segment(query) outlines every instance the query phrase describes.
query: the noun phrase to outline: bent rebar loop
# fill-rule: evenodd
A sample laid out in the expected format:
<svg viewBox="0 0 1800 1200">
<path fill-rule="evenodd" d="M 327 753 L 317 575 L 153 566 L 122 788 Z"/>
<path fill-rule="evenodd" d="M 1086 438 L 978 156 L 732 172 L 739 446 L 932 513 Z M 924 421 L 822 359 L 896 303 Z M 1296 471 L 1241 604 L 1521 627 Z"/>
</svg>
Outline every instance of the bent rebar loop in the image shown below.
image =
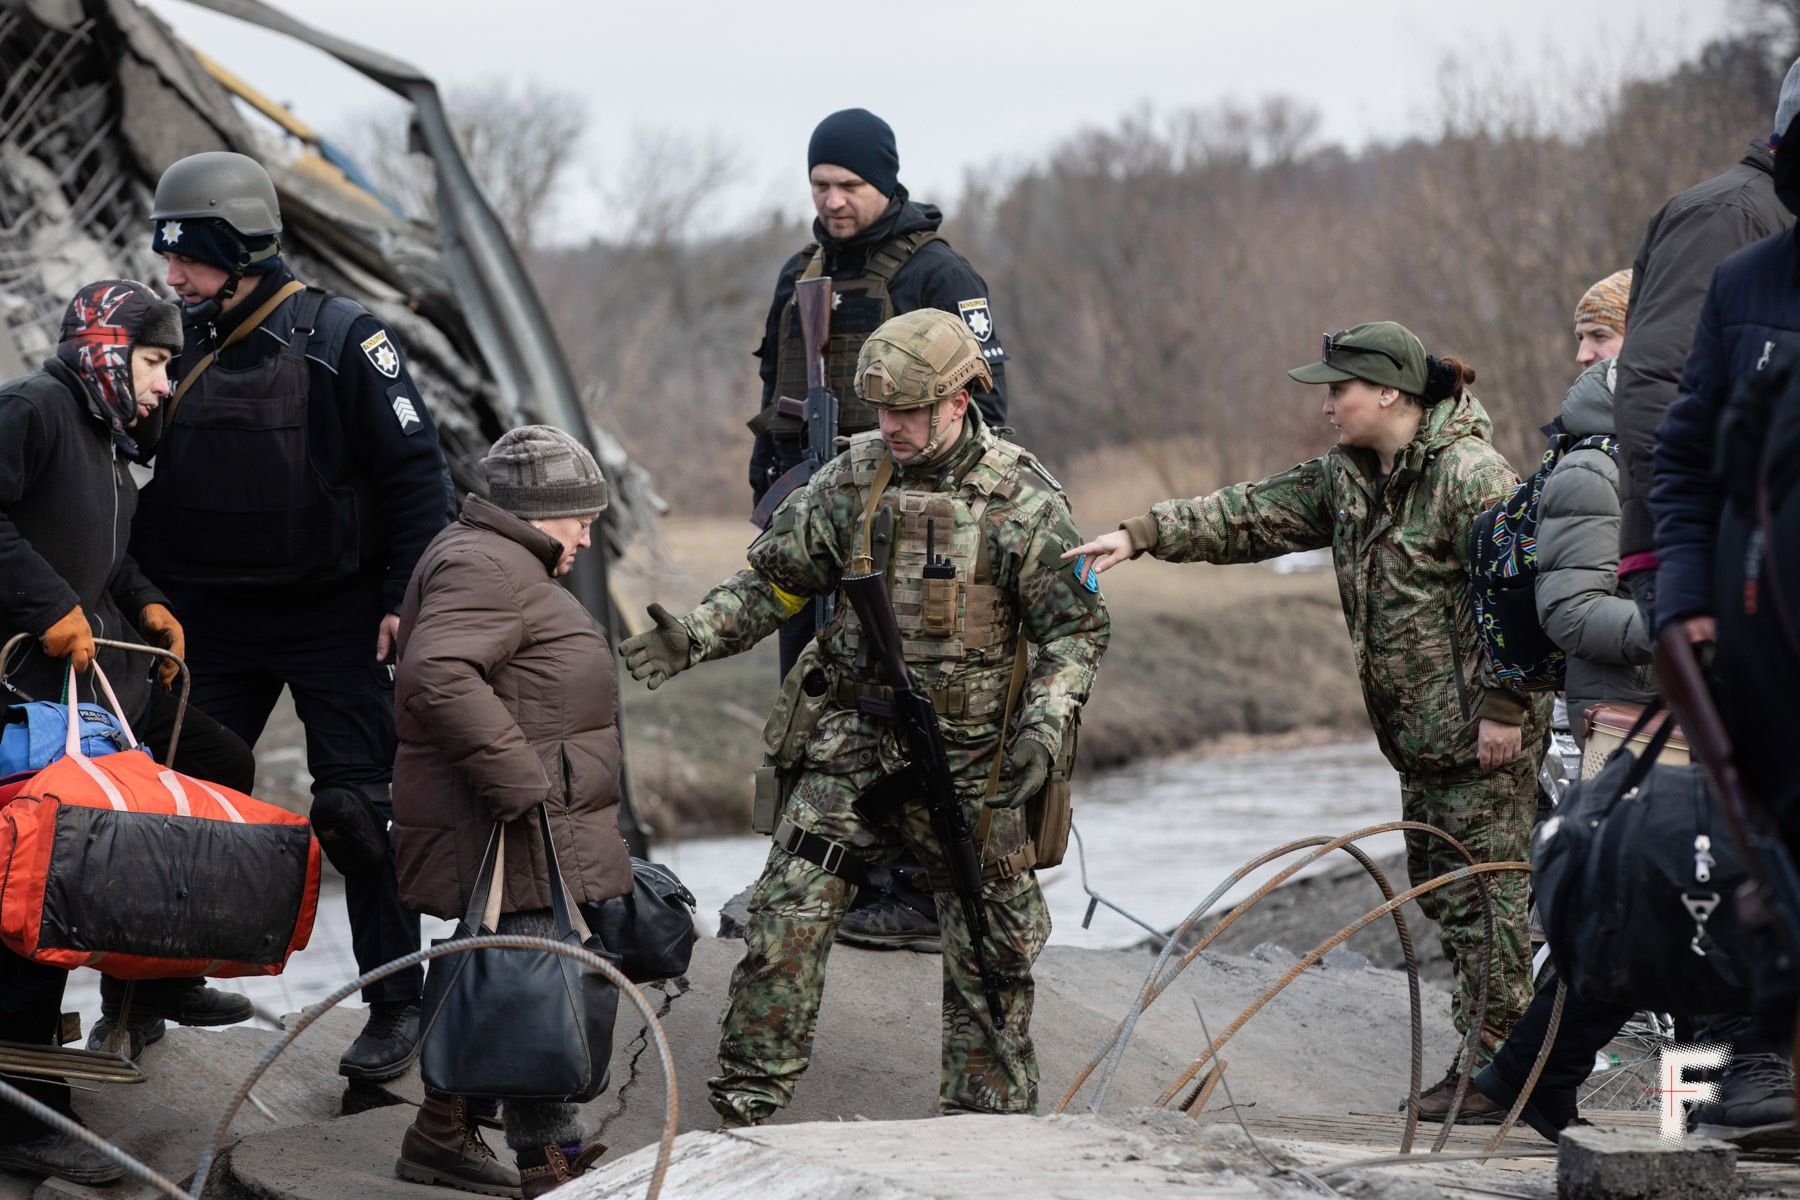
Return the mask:
<svg viewBox="0 0 1800 1200">
<path fill-rule="evenodd" d="M 1414 899 L 1460 881 L 1498 872 L 1530 873 L 1530 864 L 1514 861 L 1492 863 L 1477 863 L 1440 875 L 1397 896 L 1365 914 L 1304 956 L 1231 1023 L 1170 1087 L 1155 1104 L 1164 1108 L 1237 1031 L 1270 1000 L 1333 948 L 1370 923 Z"/>
<path fill-rule="evenodd" d="M 1164 945 L 1131 1012 L 1115 1030 L 1112 1038 L 1077 1076 L 1054 1111 L 1063 1112 L 1101 1061 L 1111 1058 L 1090 1112 L 1097 1112 L 1139 1016 L 1212 941 L 1283 882 L 1330 851 L 1383 832 L 1414 829 L 1446 840 L 1466 861 L 1473 862 L 1473 856 L 1455 838 L 1439 828 L 1419 822 L 1397 821 L 1361 829 L 1330 839 L 1320 836 L 1294 840 L 1256 857 L 1232 873 L 1192 910 Z M 1174 947 L 1200 921 L 1229 887 L 1262 865 L 1308 846 L 1319 847 L 1313 853 L 1277 873 L 1190 948 L 1165 979 L 1158 978 Z M 1408 953 L 1409 990 L 1417 992 L 1416 960 Z M 1397 924 L 1404 949 L 1410 952 L 1413 944 L 1396 909 Z M 1377 871 L 1377 884 L 1384 882 Z"/>
<path fill-rule="evenodd" d="M 376 981 L 433 958 L 474 949 L 497 948 L 548 951 L 598 970 L 635 1005 L 655 1046 L 666 1079 L 664 1120 L 657 1158 L 645 1200 L 657 1200 L 669 1165 L 677 1129 L 678 1113 L 676 1070 L 668 1041 L 651 1005 L 637 988 L 617 968 L 589 950 L 546 938 L 517 935 L 483 934 L 476 937 L 457 939 L 422 949 L 392 961 L 347 984 L 319 1003 L 306 1008 L 293 1028 L 264 1055 L 234 1095 L 196 1169 L 191 1200 L 203 1194 L 210 1171 L 231 1124 L 251 1090 L 274 1060 L 324 1013 L 355 992 Z"/>
</svg>

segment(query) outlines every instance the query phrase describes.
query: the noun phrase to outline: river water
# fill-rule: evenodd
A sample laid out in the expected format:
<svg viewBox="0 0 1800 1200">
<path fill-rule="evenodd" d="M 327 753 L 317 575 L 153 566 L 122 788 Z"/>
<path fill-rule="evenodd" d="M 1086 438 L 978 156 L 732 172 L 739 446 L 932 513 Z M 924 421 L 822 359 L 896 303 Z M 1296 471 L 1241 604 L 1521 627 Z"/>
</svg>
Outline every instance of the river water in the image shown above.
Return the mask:
<svg viewBox="0 0 1800 1200">
<path fill-rule="evenodd" d="M 1076 826 L 1085 849 L 1088 885 L 1107 899 L 1159 929 L 1173 926 L 1228 873 L 1259 853 L 1289 840 L 1314 834 L 1333 835 L 1399 818 L 1399 789 L 1396 775 L 1371 741 L 1234 757 L 1145 763 L 1077 778 L 1075 800 Z M 289 1013 L 322 999 L 357 975 L 340 878 L 327 867 L 315 929 L 308 947 L 294 956 L 282 976 L 218 981 L 217 986 L 243 991 L 266 1013 Z M 766 837 L 744 836 L 661 844 L 654 855 L 677 872 L 700 900 L 699 921 L 711 933 L 721 906 L 755 879 L 769 851 Z M 1102 905 L 1086 930 L 1081 925 L 1089 902 L 1081 880 L 1081 858 L 1072 839 L 1066 864 L 1041 873 L 1057 943 L 1100 948 L 1131 945 L 1146 935 L 1139 926 Z M 73 972 L 63 1007 L 83 1013 L 85 1029 L 99 1015 L 98 974 L 86 969 Z M 1401 836 L 1393 832 L 1362 843 L 1376 857 L 1401 851 Z M 1281 866 L 1264 867 L 1226 894 L 1227 900 L 1246 895 Z M 424 938 L 447 937 L 454 923 L 426 918 Z M 1315 872 L 1345 861 L 1341 853 L 1314 865 Z"/>
</svg>

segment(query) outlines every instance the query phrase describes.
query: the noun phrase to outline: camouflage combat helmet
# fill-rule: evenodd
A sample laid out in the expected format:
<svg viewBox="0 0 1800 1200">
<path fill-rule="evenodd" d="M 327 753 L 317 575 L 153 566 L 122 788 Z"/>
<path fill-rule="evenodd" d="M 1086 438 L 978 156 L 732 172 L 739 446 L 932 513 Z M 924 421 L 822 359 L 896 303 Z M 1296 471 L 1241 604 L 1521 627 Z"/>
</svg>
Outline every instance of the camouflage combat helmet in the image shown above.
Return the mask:
<svg viewBox="0 0 1800 1200">
<path fill-rule="evenodd" d="M 993 390 L 993 379 L 979 343 L 961 319 L 940 309 L 924 308 L 901 314 L 881 324 L 862 345 L 856 366 L 855 389 L 859 397 L 876 408 L 895 410 L 922 407 L 946 399 L 978 379 L 985 390 Z"/>
<path fill-rule="evenodd" d="M 211 218 L 222 221 L 241 236 L 250 237 L 278 234 L 282 229 L 276 190 L 266 170 L 255 159 L 234 152 L 212 151 L 190 155 L 170 165 L 158 180 L 150 220 Z"/>
</svg>

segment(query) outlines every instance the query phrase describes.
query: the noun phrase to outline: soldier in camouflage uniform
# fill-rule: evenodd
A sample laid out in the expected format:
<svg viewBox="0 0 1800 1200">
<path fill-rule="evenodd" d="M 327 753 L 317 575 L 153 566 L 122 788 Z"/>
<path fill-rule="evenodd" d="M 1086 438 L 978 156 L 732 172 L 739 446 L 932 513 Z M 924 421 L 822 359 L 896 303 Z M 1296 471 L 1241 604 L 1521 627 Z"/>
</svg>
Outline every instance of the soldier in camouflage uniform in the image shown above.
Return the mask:
<svg viewBox="0 0 1800 1200">
<path fill-rule="evenodd" d="M 1456 360 L 1430 358 L 1410 330 L 1382 321 L 1327 336 L 1323 361 L 1289 372 L 1299 382 L 1331 385 L 1325 409 L 1341 440 L 1329 453 L 1259 482 L 1238 484 L 1199 498 L 1167 501 L 1071 554 L 1093 554 L 1101 571 L 1146 551 L 1166 561 L 1245 562 L 1329 546 L 1368 712 L 1384 755 L 1401 775 L 1404 818 L 1443 827 L 1480 861 L 1526 860 L 1549 699 L 1499 687 L 1485 660 L 1468 596 L 1467 548 L 1473 520 L 1517 486 L 1516 474 L 1490 442 L 1491 424 L 1481 404 L 1464 389 L 1475 373 Z M 1531 999 L 1525 875 L 1487 876 L 1495 907 L 1495 943 L 1487 1015 L 1478 1045 L 1477 1066 L 1485 1063 Z M 1458 984 L 1452 1007 L 1457 1030 L 1467 1036 L 1479 994 L 1484 925 L 1473 881 L 1421 896 L 1420 908 L 1437 923 Z M 1441 840 L 1408 831 L 1408 873 L 1415 885 L 1466 864 Z M 1422 1097 L 1421 1116 L 1442 1118 L 1455 1084 L 1452 1074 Z M 1463 1109 L 1478 1118 L 1491 1103 L 1472 1091 Z"/>
<path fill-rule="evenodd" d="M 909 667 L 934 699 L 957 792 L 983 845 L 983 900 L 992 930 L 984 952 L 1003 996 L 1003 1029 L 989 1018 L 967 926 L 883 702 L 889 697 L 850 605 L 843 602 L 792 671 L 765 737 L 783 784 L 773 849 L 750 900 L 746 955 L 734 973 L 710 1099 L 728 1124 L 761 1124 L 788 1103 L 809 1060 L 828 954 L 858 879 L 910 847 L 929 869 L 943 936 L 943 1024 L 940 1108 L 945 1111 L 1033 1112 L 1039 1078 L 1029 1029 L 1033 992 L 1031 968 L 1050 931 L 1049 915 L 1035 875 L 1034 820 L 1048 781 L 1066 777 L 1077 719 L 1109 636 L 1109 617 L 1093 575 L 1062 559 L 1079 538 L 1060 487 L 1028 452 L 995 436 L 968 401 L 971 387 L 993 385 L 978 342 L 955 316 L 923 308 L 885 321 L 860 350 L 855 379 L 858 395 L 881 410 L 880 429 L 851 438 L 848 448 L 785 501 L 748 552 L 749 567 L 713 589 L 695 610 L 678 619 L 652 604 L 656 629 L 623 643 L 627 666 L 652 687 L 695 663 L 741 652 L 775 631 L 811 597 L 832 595 L 845 573 L 886 570 Z M 924 577 L 928 543 L 933 561 L 955 566 L 954 582 Z"/>
</svg>

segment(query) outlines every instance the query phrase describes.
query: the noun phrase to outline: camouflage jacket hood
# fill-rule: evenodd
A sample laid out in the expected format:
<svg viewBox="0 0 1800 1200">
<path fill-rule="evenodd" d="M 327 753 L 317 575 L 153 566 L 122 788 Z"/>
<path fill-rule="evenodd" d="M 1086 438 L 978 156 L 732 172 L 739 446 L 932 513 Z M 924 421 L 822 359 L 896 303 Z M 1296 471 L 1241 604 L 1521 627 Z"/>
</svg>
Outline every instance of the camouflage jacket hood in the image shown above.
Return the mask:
<svg viewBox="0 0 1800 1200">
<path fill-rule="evenodd" d="M 1486 667 L 1468 593 L 1468 540 L 1474 517 L 1510 493 L 1519 480 L 1489 439 L 1492 423 L 1477 399 L 1469 396 L 1428 408 L 1415 438 L 1399 452 L 1383 485 L 1374 451 L 1337 446 L 1324 455 L 1258 482 L 1239 484 L 1197 499 L 1166 501 L 1132 523 L 1134 542 L 1148 542 L 1149 520 L 1154 522 L 1153 554 L 1170 561 L 1248 562 L 1296 551 L 1329 547 L 1369 717 L 1385 754 L 1401 773 L 1454 779 L 1478 775 L 1476 744 L 1480 716 L 1516 722 L 1523 716 L 1526 746 L 1541 733 L 1548 705 L 1499 688 Z"/>
</svg>

